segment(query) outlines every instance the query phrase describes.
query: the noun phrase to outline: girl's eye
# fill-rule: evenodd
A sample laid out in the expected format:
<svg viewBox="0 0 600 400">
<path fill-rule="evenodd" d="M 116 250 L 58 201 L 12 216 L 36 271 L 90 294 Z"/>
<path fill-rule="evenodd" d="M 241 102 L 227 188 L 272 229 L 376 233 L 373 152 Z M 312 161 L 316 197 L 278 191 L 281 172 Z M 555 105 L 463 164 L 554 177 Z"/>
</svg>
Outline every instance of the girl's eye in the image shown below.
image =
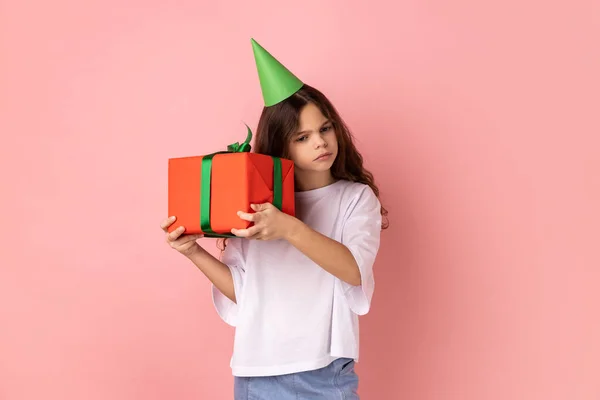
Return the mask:
<svg viewBox="0 0 600 400">
<path fill-rule="evenodd" d="M 307 136 L 303 136 L 299 137 L 296 141 L 298 142 L 302 142 L 306 140 Z"/>
<path fill-rule="evenodd" d="M 328 131 L 333 127 L 329 126 L 325 126 L 327 127 L 323 127 L 321 130 L 321 133 L 323 133 Z"/>
</svg>

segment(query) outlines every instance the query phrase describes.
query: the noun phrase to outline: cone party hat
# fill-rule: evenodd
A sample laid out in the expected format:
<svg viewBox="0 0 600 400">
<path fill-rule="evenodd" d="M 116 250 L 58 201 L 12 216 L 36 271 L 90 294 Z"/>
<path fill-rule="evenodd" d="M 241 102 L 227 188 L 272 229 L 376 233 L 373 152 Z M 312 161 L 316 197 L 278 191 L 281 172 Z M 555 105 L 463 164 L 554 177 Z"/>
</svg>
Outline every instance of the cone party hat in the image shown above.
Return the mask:
<svg viewBox="0 0 600 400">
<path fill-rule="evenodd" d="M 253 39 L 251 39 L 258 74 L 265 106 L 272 106 L 286 99 L 295 93 L 303 86 L 303 82 L 299 79 Z"/>
</svg>

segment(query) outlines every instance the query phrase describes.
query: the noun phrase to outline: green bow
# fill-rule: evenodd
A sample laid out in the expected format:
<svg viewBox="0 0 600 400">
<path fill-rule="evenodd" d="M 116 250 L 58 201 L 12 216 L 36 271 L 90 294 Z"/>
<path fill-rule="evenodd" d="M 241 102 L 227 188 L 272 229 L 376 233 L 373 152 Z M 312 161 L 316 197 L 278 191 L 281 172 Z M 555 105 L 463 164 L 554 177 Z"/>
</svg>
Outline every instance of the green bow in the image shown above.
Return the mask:
<svg viewBox="0 0 600 400">
<path fill-rule="evenodd" d="M 227 151 L 230 152 L 250 152 L 251 148 L 250 142 L 252 138 L 252 133 L 250 128 L 246 125 L 248 131 L 246 139 L 242 144 L 239 144 L 239 142 L 234 143 L 227 146 Z"/>
<path fill-rule="evenodd" d="M 201 229 L 205 237 L 221 238 L 236 237 L 232 233 L 220 234 L 213 231 L 211 227 L 210 218 L 211 190 L 211 181 L 212 159 L 217 154 L 221 154 L 241 152 L 250 152 L 251 148 L 250 142 L 252 138 L 252 133 L 250 128 L 246 125 L 248 131 L 246 139 L 243 143 L 236 142 L 227 146 L 227 151 L 217 152 L 203 157 L 201 164 L 201 174 L 200 221 Z M 280 210 L 282 209 L 282 170 L 281 159 L 277 157 L 272 157 L 274 171 L 273 190 L 274 196 L 273 205 Z"/>
</svg>

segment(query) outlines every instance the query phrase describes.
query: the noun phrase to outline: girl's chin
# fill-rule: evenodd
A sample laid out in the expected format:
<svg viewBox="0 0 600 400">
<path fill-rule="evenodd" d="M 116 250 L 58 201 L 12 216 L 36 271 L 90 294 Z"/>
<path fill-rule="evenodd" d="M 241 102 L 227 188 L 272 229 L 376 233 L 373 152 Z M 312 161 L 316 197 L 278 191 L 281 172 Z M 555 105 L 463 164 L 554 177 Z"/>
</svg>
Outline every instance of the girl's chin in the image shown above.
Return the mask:
<svg viewBox="0 0 600 400">
<path fill-rule="evenodd" d="M 329 171 L 331 167 L 331 165 L 326 165 L 328 166 L 321 166 L 317 168 L 314 167 L 310 168 L 302 168 L 296 167 L 296 171 L 309 174 L 314 174 L 325 173 Z"/>
</svg>

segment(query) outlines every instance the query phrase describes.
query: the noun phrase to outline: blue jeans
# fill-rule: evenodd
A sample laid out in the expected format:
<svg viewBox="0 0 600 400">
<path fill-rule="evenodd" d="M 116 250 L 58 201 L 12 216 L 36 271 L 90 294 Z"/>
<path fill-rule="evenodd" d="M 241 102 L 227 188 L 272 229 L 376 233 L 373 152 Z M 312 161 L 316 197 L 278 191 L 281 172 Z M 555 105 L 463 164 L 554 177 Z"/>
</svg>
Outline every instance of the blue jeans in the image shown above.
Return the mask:
<svg viewBox="0 0 600 400">
<path fill-rule="evenodd" d="M 241 400 L 334 400 L 360 400 L 357 394 L 358 378 L 354 370 L 354 360 L 347 358 L 340 358 L 323 368 L 315 370 L 276 376 L 258 377 L 234 377 L 234 400 Z"/>
</svg>

